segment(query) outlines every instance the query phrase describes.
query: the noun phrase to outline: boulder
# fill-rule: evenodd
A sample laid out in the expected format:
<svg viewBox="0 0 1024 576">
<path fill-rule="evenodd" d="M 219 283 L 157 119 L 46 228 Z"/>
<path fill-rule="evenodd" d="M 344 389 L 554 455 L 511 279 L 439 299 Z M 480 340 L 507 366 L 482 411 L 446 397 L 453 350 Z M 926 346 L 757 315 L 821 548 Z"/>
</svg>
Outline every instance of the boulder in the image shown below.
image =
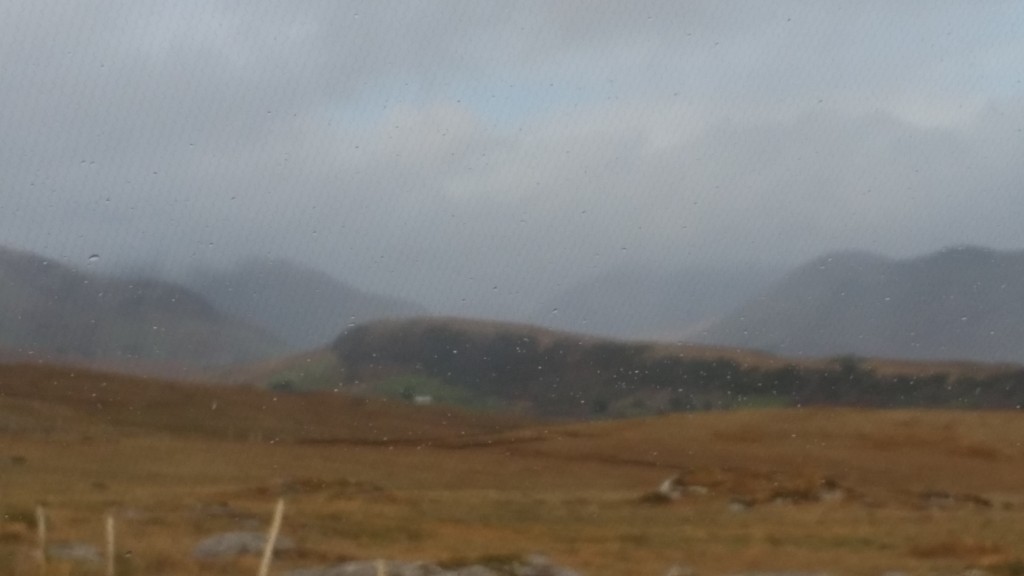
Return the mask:
<svg viewBox="0 0 1024 576">
<path fill-rule="evenodd" d="M 77 542 L 55 542 L 47 546 L 47 555 L 49 558 L 73 561 L 78 562 L 100 562 L 103 557 L 99 549 L 95 546 L 89 544 Z"/>
<path fill-rule="evenodd" d="M 419 562 L 411 563 L 392 561 L 384 561 L 384 573 L 388 576 L 582 576 L 573 570 L 552 564 L 544 555 L 529 555 L 519 559 L 492 565 L 472 564 L 451 568 L 442 568 L 436 565 Z M 287 572 L 282 576 L 378 576 L 378 562 L 371 560 L 345 562 L 334 566 L 300 569 Z"/>
<path fill-rule="evenodd" d="M 207 537 L 200 541 L 193 549 L 193 558 L 207 560 L 228 558 L 245 555 L 261 555 L 266 542 L 266 534 L 261 532 L 226 532 Z M 275 543 L 274 552 L 284 552 L 294 550 L 296 544 L 288 537 L 278 537 Z"/>
<path fill-rule="evenodd" d="M 332 566 L 301 569 L 287 572 L 282 576 L 378 576 L 378 562 L 371 560 L 352 561 Z M 448 573 L 436 566 L 422 563 L 410 563 L 394 561 L 384 561 L 384 573 L 390 576 L 441 576 Z"/>
</svg>

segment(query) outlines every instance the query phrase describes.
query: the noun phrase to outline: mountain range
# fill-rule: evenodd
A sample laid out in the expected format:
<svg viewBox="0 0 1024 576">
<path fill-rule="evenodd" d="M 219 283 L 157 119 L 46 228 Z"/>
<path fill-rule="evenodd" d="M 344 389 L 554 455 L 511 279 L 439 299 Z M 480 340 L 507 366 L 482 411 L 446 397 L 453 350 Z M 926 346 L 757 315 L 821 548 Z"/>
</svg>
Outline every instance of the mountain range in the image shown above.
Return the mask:
<svg viewBox="0 0 1024 576">
<path fill-rule="evenodd" d="M 252 260 L 224 270 L 194 271 L 184 283 L 137 274 L 100 273 L 86 268 L 77 268 L 31 252 L 0 248 L 0 358 L 11 360 L 35 359 L 69 361 L 122 370 L 168 375 L 191 375 L 236 365 L 261 361 L 300 350 L 326 345 L 351 323 L 373 319 L 426 313 L 421 307 L 390 298 L 362 292 L 321 272 L 283 260 Z"/>
<path fill-rule="evenodd" d="M 964 245 L 910 259 L 894 259 L 863 252 L 845 252 L 822 256 L 777 279 L 771 270 L 754 268 L 743 271 L 706 267 L 665 272 L 636 266 L 612 269 L 569 287 L 520 320 L 554 329 L 607 337 L 695 343 L 755 350 L 792 358 L 855 356 L 915 359 L 1024 363 L 1024 252 L 1004 252 Z M 176 282 L 75 268 L 37 254 L 0 248 L 0 358 L 37 357 L 140 366 L 171 366 L 202 370 L 255 362 L 326 347 L 341 333 L 366 322 L 427 316 L 429 311 L 412 302 L 359 290 L 327 273 L 283 259 L 253 259 L 223 268 L 195 269 Z"/>
<path fill-rule="evenodd" d="M 362 291 L 322 271 L 283 259 L 255 258 L 222 269 L 206 268 L 194 270 L 183 279 L 183 283 L 200 294 L 221 310 L 276 335 L 284 341 L 287 353 L 325 346 L 348 326 L 377 319 L 423 316 L 429 313 L 423 306 L 398 298 Z"/>
<path fill-rule="evenodd" d="M 972 246 L 961 246 L 914 258 L 892 259 L 868 253 L 850 252 L 827 255 L 799 267 L 759 295 L 702 331 L 698 337 L 701 342 L 762 350 L 792 357 L 851 355 L 897 358 L 965 360 L 1024 363 L 1024 252 L 1003 252 Z"/>
<path fill-rule="evenodd" d="M 207 368 L 252 361 L 278 351 L 282 344 L 273 335 L 221 312 L 196 293 L 172 283 L 143 277 L 129 278 L 96 274 L 74 268 L 36 254 L 0 248 L 0 346 L 9 355 L 25 358 L 58 359 L 140 368 Z"/>
</svg>

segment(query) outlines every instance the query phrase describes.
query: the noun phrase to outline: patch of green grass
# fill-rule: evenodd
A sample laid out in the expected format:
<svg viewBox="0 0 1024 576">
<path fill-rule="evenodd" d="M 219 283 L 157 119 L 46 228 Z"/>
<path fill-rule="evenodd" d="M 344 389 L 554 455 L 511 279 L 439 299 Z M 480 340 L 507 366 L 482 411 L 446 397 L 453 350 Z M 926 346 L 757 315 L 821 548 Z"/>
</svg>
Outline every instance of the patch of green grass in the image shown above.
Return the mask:
<svg viewBox="0 0 1024 576">
<path fill-rule="evenodd" d="M 295 364 L 270 376 L 265 383 L 266 387 L 276 391 L 289 392 L 303 392 L 329 390 L 335 389 L 339 384 L 339 365 L 334 355 L 329 354 L 316 357 L 306 358 L 303 362 Z"/>
<path fill-rule="evenodd" d="M 375 393 L 385 396 L 399 398 L 412 402 L 418 397 L 431 397 L 431 403 L 452 405 L 470 408 L 483 409 L 504 407 L 505 403 L 501 400 L 478 394 L 468 389 L 448 384 L 439 379 L 423 375 L 411 374 L 405 374 L 391 377 L 374 384 L 373 389 Z"/>
<path fill-rule="evenodd" d="M 742 409 L 766 409 L 787 408 L 791 403 L 791 399 L 787 397 L 773 394 L 756 394 L 744 396 L 736 400 L 733 408 Z"/>
</svg>

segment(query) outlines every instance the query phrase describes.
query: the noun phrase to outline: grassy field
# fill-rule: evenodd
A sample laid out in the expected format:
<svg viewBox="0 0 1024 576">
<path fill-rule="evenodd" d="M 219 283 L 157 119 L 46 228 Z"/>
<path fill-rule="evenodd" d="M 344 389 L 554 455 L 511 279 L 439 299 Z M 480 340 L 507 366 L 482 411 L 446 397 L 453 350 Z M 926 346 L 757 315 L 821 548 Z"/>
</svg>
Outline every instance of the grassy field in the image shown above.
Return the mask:
<svg viewBox="0 0 1024 576">
<path fill-rule="evenodd" d="M 275 560 L 274 572 L 358 558 L 388 558 L 450 562 L 539 552 L 589 575 L 663 575 L 671 565 L 688 565 L 701 574 L 792 570 L 871 575 L 896 570 L 913 574 L 956 573 L 973 566 L 1009 576 L 1024 573 L 1024 416 L 1014 412 L 874 411 L 818 409 L 734 411 L 579 424 L 550 424 L 329 393 L 302 395 L 226 387 L 184 385 L 60 368 L 11 366 L 0 368 L 0 574 L 36 575 L 34 506 L 47 506 L 51 539 L 102 545 L 104 513 L 113 512 L 120 528 L 120 573 L 144 575 L 255 574 L 258 557 L 203 562 L 192 558 L 191 549 L 202 537 L 224 531 L 265 529 L 278 496 L 287 500 L 283 531 L 298 547 Z M 644 495 L 675 473 L 687 484 L 681 499 L 665 503 L 644 502 Z M 102 574 L 102 564 L 51 560 L 50 575 Z"/>
</svg>

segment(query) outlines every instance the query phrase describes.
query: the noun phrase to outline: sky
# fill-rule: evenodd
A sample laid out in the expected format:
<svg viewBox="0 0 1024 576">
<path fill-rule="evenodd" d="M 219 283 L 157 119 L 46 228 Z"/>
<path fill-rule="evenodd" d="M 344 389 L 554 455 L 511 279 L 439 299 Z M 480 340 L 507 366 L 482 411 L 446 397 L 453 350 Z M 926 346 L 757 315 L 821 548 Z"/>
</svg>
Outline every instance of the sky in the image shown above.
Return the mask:
<svg viewBox="0 0 1024 576">
<path fill-rule="evenodd" d="M 674 269 L 705 264 L 791 266 L 830 251 L 857 249 L 903 258 L 963 243 L 1024 250 L 1024 34 L 1024 4 L 1017 2 L 548 2 L 299 2 L 223 1 L 46 3 L 12 0 L 0 5 L 0 244 L 46 254 L 85 267 L 143 266 L 169 274 L 253 256 L 283 257 L 317 267 L 358 286 L 414 298 L 443 313 L 476 306 L 512 315 L 581 280 L 625 264 Z"/>
</svg>

